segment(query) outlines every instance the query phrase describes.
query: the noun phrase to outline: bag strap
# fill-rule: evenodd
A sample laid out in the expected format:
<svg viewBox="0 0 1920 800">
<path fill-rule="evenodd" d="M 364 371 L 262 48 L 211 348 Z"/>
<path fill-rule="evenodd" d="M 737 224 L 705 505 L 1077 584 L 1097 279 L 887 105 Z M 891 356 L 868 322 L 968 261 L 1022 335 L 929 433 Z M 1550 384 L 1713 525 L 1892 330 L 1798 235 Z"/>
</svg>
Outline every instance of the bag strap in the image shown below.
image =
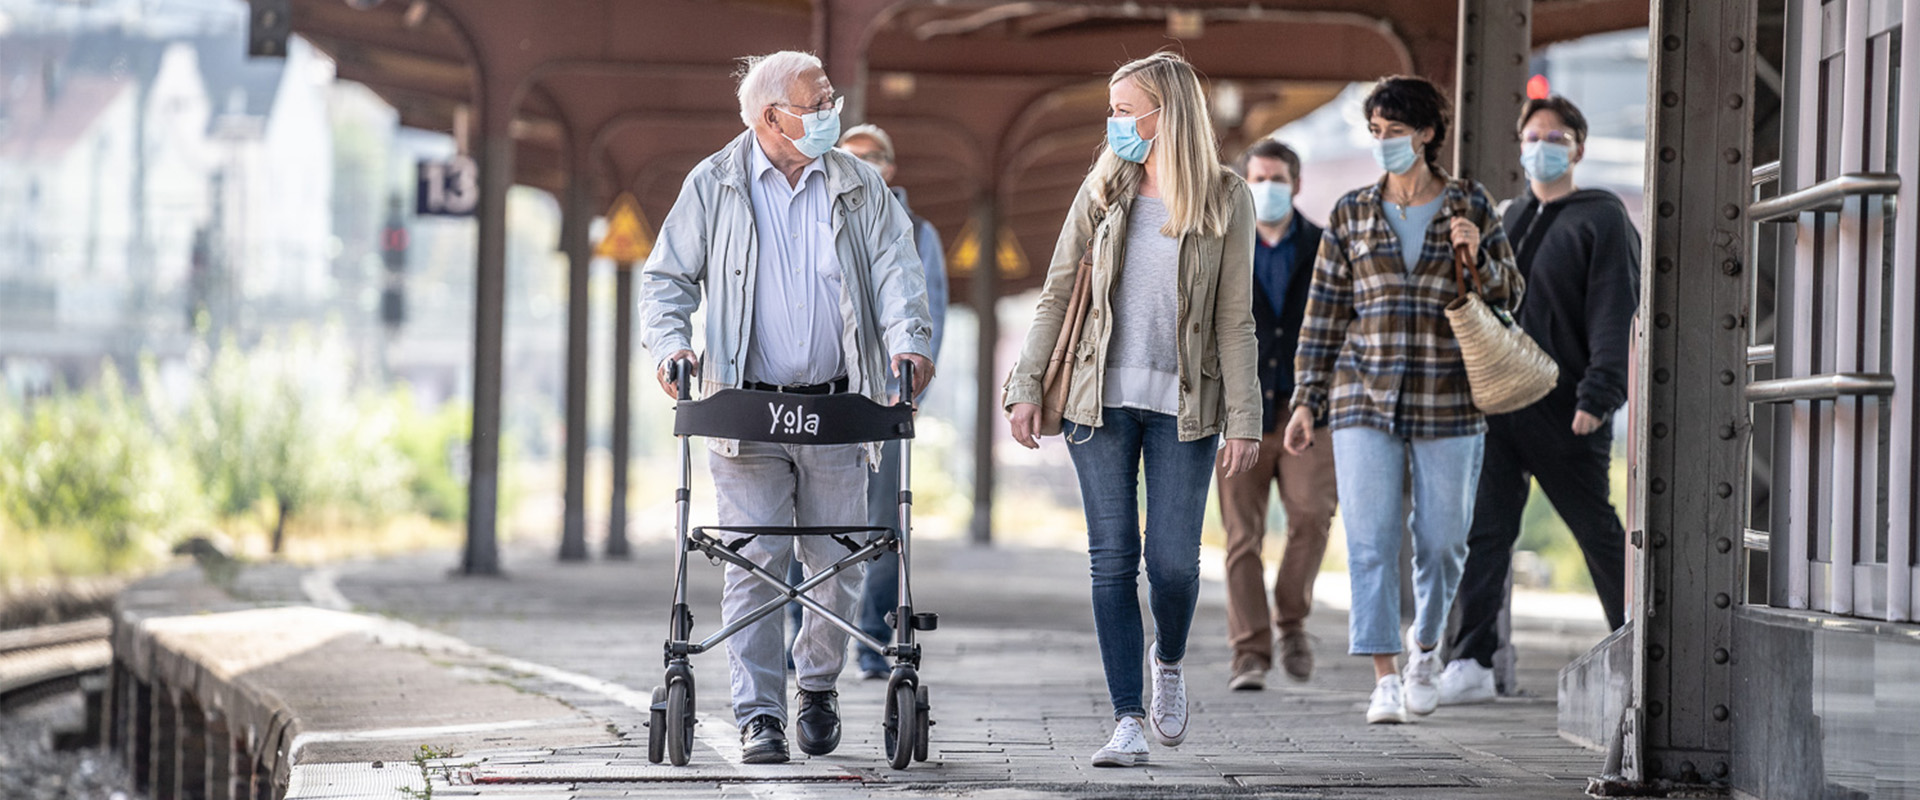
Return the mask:
<svg viewBox="0 0 1920 800">
<path fill-rule="evenodd" d="M 1485 296 L 1485 286 L 1476 267 L 1477 255 L 1461 244 L 1453 247 L 1456 287 L 1458 296 L 1465 296 L 1468 292 L 1469 275 L 1473 292 Z M 1465 199 L 1468 195 L 1469 185 L 1463 181 L 1456 178 L 1449 181 L 1448 190 L 1454 193 L 1449 206 L 1451 216 L 1465 218 L 1470 206 Z"/>
<path fill-rule="evenodd" d="M 1485 295 L 1484 285 L 1476 267 L 1474 254 L 1464 245 L 1457 245 L 1453 248 L 1456 288 L 1459 296 L 1464 296 L 1470 292 L 1466 284 L 1470 275 L 1474 293 Z"/>
<path fill-rule="evenodd" d="M 1516 222 L 1520 233 L 1515 243 L 1516 265 L 1523 276 L 1530 274 L 1530 267 L 1539 245 L 1565 204 L 1558 202 L 1543 205 L 1537 198 L 1530 197 L 1529 202 Z"/>
</svg>

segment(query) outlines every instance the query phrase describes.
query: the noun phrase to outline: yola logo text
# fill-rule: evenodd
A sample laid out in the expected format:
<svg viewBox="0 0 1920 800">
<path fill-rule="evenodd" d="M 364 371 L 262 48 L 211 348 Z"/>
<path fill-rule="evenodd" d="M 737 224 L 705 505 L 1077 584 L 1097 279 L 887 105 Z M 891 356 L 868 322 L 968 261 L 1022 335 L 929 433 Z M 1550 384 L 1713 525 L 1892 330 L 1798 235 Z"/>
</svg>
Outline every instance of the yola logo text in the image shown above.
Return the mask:
<svg viewBox="0 0 1920 800">
<path fill-rule="evenodd" d="M 799 405 L 789 406 L 770 402 L 768 406 L 772 418 L 769 433 L 785 433 L 790 435 L 804 433 L 811 435 L 818 434 L 820 422 L 819 414 L 808 413 Z"/>
</svg>

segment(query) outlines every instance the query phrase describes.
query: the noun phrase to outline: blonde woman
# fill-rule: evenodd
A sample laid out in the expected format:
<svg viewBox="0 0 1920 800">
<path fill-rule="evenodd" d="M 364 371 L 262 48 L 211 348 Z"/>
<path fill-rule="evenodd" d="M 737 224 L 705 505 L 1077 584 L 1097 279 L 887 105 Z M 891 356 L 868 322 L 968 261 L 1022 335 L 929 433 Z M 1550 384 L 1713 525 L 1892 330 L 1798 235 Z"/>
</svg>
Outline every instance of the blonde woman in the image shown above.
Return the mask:
<svg viewBox="0 0 1920 800">
<path fill-rule="evenodd" d="M 1004 392 L 1014 438 L 1025 447 L 1036 448 L 1043 369 L 1059 336 L 1079 262 L 1092 249 L 1092 293 L 1067 397 L 1064 429 L 1078 477 L 1087 520 L 1096 630 L 1116 724 L 1111 740 L 1092 757 L 1094 766 L 1135 766 L 1147 763 L 1149 734 L 1167 748 L 1182 743 L 1189 727 L 1182 662 L 1198 592 L 1200 534 L 1215 461 L 1229 475 L 1249 470 L 1257 457 L 1262 425 L 1251 300 L 1254 217 L 1251 193 L 1241 179 L 1222 166 L 1198 75 L 1179 55 L 1163 52 L 1124 65 L 1111 77 L 1107 143 L 1076 196 L 1053 254 L 1035 320 Z M 1144 554 L 1155 633 L 1151 711 L 1142 703 L 1145 650 L 1136 580 Z M 1143 534 L 1137 504 L 1143 460 L 1146 489 L 1146 526 Z"/>
</svg>

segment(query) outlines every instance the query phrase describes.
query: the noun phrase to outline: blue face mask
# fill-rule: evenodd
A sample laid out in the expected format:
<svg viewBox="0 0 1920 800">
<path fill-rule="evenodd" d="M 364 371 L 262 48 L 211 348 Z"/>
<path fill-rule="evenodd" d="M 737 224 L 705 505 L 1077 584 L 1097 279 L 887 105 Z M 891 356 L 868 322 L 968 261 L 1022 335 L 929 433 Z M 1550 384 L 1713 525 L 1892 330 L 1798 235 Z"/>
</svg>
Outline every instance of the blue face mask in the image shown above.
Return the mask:
<svg viewBox="0 0 1920 800">
<path fill-rule="evenodd" d="M 1412 145 L 1412 137 L 1409 135 L 1384 139 L 1376 139 L 1372 141 L 1371 151 L 1376 163 L 1388 173 L 1401 174 L 1409 170 L 1416 163 L 1416 154 Z"/>
<path fill-rule="evenodd" d="M 789 138 L 800 153 L 810 159 L 817 158 L 838 144 L 841 130 L 840 115 L 843 99 L 836 97 L 830 109 L 824 112 L 811 111 L 804 114 L 797 114 L 782 108 L 778 109 L 803 121 L 804 135 L 797 139 Z"/>
<path fill-rule="evenodd" d="M 1109 117 L 1107 121 L 1107 141 L 1109 149 L 1121 159 L 1135 163 L 1144 163 L 1150 151 L 1154 140 L 1143 139 L 1138 135 L 1137 124 L 1138 120 L 1157 114 L 1160 109 L 1156 109 L 1146 114 L 1133 117 Z"/>
<path fill-rule="evenodd" d="M 1524 142 L 1521 153 L 1521 163 L 1526 173 L 1531 180 L 1542 183 L 1550 183 L 1557 180 L 1569 171 L 1571 164 L 1571 146 L 1542 141 Z"/>
<path fill-rule="evenodd" d="M 1264 223 L 1275 223 L 1287 217 L 1292 211 L 1293 187 L 1289 184 L 1272 181 L 1264 181 L 1248 184 L 1252 194 L 1257 219 Z"/>
</svg>

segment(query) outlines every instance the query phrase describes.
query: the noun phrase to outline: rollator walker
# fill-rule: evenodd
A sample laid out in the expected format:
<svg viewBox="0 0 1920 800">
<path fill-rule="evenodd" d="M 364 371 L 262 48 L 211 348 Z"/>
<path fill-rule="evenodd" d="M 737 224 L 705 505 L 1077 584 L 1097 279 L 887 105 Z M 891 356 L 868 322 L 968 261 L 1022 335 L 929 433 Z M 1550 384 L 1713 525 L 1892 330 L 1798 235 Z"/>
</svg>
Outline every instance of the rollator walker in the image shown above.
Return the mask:
<svg viewBox="0 0 1920 800">
<path fill-rule="evenodd" d="M 689 762 L 695 718 L 695 681 L 689 658 L 710 650 L 750 624 L 797 603 L 893 661 L 887 687 L 884 722 L 885 754 L 895 770 L 928 757 L 930 695 L 916 673 L 922 655 L 914 633 L 937 628 L 937 614 L 914 612 L 910 580 L 911 442 L 914 436 L 913 365 L 901 363 L 901 400 L 890 407 L 853 393 L 811 395 L 739 389 L 720 390 L 698 401 L 690 400 L 691 369 L 685 360 L 670 362 L 668 375 L 677 387 L 674 434 L 679 440 L 680 482 L 676 494 L 677 558 L 669 636 L 664 647 L 665 679 L 653 692 L 649 729 L 649 761 L 684 766 Z M 899 508 L 900 529 L 863 526 L 688 526 L 691 470 L 690 439 L 695 436 L 802 445 L 850 444 L 901 440 Z M 696 549 L 716 565 L 726 561 L 779 588 L 783 594 L 731 621 L 703 640 L 695 643 L 686 587 L 688 553 Z M 840 573 L 877 558 L 890 549 L 898 552 L 899 606 L 886 616 L 894 631 L 892 643 L 881 642 L 804 593 Z M 739 554 L 742 547 L 759 536 L 828 536 L 846 548 L 849 554 L 794 585 L 784 577 Z"/>
</svg>

